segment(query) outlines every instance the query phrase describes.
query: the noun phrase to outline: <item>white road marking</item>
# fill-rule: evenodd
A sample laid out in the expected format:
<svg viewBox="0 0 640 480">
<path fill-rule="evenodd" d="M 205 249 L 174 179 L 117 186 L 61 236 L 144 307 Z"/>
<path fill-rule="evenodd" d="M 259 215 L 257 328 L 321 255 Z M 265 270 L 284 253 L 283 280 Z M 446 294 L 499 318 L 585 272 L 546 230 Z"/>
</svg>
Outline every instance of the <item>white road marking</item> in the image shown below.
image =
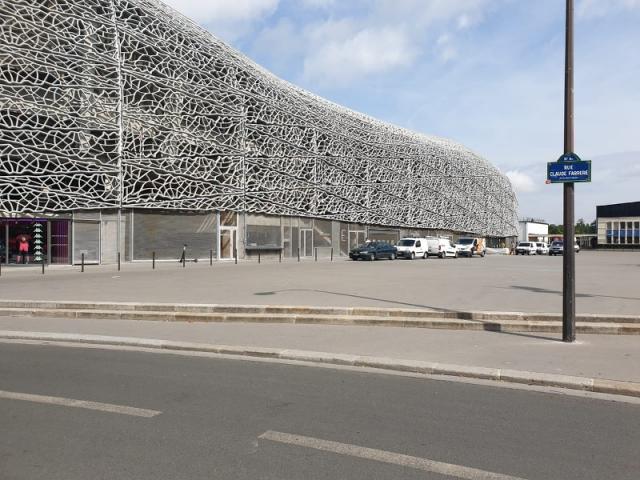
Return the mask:
<svg viewBox="0 0 640 480">
<path fill-rule="evenodd" d="M 417 457 L 354 445 L 324 440 L 316 438 L 273 431 L 267 431 L 257 438 L 329 452 L 412 468 L 418 470 L 469 480 L 526 480 L 522 478 L 477 469 L 463 466 L 435 461 L 424 458 Z"/>
<path fill-rule="evenodd" d="M 66 398 L 5 391 L 0 390 L 0 399 L 18 400 L 53 405 L 87 409 L 133 416 L 150 418 L 158 415 L 162 413 L 161 411 L 151 410 L 112 404 Z"/>
</svg>

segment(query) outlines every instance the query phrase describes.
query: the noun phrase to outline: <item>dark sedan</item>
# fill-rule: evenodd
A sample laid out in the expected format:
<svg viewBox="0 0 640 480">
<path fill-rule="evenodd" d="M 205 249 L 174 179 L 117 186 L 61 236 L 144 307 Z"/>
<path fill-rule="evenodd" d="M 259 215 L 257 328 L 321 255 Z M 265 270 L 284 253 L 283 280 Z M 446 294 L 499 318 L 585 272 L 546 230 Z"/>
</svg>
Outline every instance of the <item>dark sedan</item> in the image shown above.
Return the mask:
<svg viewBox="0 0 640 480">
<path fill-rule="evenodd" d="M 350 251 L 349 255 L 352 260 L 356 260 L 360 259 L 365 260 L 374 260 L 386 258 L 393 260 L 397 257 L 396 247 L 385 242 L 369 242 L 355 248 Z"/>
</svg>

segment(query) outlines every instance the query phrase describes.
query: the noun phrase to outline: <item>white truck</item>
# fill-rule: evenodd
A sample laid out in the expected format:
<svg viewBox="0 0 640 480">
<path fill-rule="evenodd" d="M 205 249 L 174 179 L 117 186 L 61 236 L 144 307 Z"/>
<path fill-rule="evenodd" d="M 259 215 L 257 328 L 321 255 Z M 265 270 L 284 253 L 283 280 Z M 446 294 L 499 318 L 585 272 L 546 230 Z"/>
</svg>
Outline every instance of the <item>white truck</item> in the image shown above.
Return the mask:
<svg viewBox="0 0 640 480">
<path fill-rule="evenodd" d="M 477 255 L 481 257 L 484 257 L 486 253 L 486 244 L 484 238 L 470 237 L 461 237 L 455 244 L 455 246 L 459 256 L 465 256 L 472 257 L 473 255 Z"/>
<path fill-rule="evenodd" d="M 401 239 L 396 246 L 397 254 L 398 258 L 414 259 L 417 258 L 427 258 L 427 240 L 423 238 L 406 237 Z"/>
</svg>

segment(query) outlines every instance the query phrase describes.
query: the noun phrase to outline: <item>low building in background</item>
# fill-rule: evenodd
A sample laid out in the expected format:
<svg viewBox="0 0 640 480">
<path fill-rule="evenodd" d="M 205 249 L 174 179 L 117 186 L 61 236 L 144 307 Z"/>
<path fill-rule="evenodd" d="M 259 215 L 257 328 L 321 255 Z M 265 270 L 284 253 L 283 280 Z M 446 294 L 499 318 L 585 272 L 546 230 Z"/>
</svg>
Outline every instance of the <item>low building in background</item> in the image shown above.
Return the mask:
<svg viewBox="0 0 640 480">
<path fill-rule="evenodd" d="M 486 160 L 455 142 L 402 129 L 327 101 L 278 78 L 175 11 L 155 0 L 69 0 L 62 2 L 4 2 L 0 41 L 3 53 L 0 87 L 3 108 L 0 118 L 0 261 L 7 263 L 71 263 L 84 262 L 107 263 L 123 260 L 178 259 L 186 248 L 186 257 L 228 259 L 269 252 L 287 257 L 325 255 L 333 249 L 336 255 L 347 255 L 349 249 L 371 238 L 395 243 L 401 236 L 466 235 L 486 237 L 491 247 L 517 235 L 516 198 L 508 178 Z"/>
<path fill-rule="evenodd" d="M 633 202 L 596 206 L 597 226 L 597 240 L 599 248 L 636 248 L 640 249 L 640 201 Z"/>
<path fill-rule="evenodd" d="M 530 218 L 522 219 L 518 222 L 518 240 L 525 242 L 542 242 L 549 243 L 549 224 L 543 220 Z"/>
</svg>

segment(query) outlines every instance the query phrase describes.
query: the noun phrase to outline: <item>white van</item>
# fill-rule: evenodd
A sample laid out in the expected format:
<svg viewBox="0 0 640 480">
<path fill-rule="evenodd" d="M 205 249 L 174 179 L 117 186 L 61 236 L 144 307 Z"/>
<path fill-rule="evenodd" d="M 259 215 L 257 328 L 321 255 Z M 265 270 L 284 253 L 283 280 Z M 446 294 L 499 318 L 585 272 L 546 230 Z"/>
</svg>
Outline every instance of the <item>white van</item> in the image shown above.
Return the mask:
<svg viewBox="0 0 640 480">
<path fill-rule="evenodd" d="M 436 237 L 427 237 L 427 246 L 428 244 L 427 255 L 430 256 L 437 256 L 441 258 L 445 258 L 446 256 L 457 257 L 457 251 L 448 238 Z"/>
<path fill-rule="evenodd" d="M 427 258 L 427 239 L 421 238 L 406 237 L 401 239 L 396 246 L 397 253 L 397 257 L 410 259 L 421 258 Z"/>
<path fill-rule="evenodd" d="M 454 244 L 460 256 L 466 256 L 471 257 L 474 255 L 478 255 L 484 258 L 486 250 L 485 243 L 485 238 L 469 237 L 462 237 Z"/>
</svg>

